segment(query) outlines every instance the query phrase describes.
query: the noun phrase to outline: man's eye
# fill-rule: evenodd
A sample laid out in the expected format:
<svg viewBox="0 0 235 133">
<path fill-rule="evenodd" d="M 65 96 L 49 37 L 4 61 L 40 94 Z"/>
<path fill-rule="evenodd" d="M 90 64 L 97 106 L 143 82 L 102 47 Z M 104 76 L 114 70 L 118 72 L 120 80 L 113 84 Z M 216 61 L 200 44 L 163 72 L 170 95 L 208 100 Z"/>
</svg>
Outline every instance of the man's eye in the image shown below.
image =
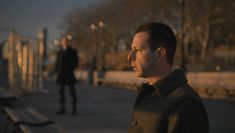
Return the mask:
<svg viewBox="0 0 235 133">
<path fill-rule="evenodd" d="M 142 49 L 134 49 L 134 51 L 138 52 L 139 51 Z"/>
</svg>

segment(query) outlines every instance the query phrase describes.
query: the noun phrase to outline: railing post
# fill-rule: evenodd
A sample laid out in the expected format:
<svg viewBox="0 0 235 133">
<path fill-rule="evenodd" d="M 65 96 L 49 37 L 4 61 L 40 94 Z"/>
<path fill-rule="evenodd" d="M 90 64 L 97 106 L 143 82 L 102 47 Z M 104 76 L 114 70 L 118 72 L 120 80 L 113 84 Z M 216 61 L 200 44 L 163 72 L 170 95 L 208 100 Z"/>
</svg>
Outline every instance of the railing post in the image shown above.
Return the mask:
<svg viewBox="0 0 235 133">
<path fill-rule="evenodd" d="M 8 50 L 9 57 L 8 68 L 8 78 L 9 88 L 12 93 L 16 93 L 15 89 L 16 90 L 15 86 L 16 87 L 15 69 L 14 64 L 16 63 L 15 54 L 15 41 L 16 35 L 15 31 L 11 30 L 13 31 L 10 31 L 9 38 L 9 50 L 8 48 L 9 52 Z"/>
<path fill-rule="evenodd" d="M 38 37 L 39 41 L 38 46 L 39 44 L 38 49 L 39 54 L 38 61 L 39 68 L 38 79 L 38 88 L 41 92 L 43 88 L 43 71 L 45 70 L 45 66 L 46 52 L 46 38 L 47 30 L 43 28 L 40 28 L 38 32 Z"/>
</svg>

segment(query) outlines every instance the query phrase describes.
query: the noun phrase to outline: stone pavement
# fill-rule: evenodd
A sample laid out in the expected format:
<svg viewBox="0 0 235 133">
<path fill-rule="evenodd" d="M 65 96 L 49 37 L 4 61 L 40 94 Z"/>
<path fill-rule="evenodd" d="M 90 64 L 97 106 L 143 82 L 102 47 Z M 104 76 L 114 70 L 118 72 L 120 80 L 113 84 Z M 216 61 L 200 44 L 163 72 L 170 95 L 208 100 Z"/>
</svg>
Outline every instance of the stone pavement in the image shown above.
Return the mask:
<svg viewBox="0 0 235 133">
<path fill-rule="evenodd" d="M 119 88 L 103 87 L 95 87 L 84 85 L 78 84 L 76 88 L 78 99 L 78 114 L 75 116 L 71 115 L 71 100 L 67 91 L 67 115 L 56 115 L 55 112 L 59 109 L 58 102 L 58 92 L 57 88 L 53 82 L 48 82 L 46 86 L 48 93 L 38 94 L 32 94 L 22 97 L 23 102 L 25 106 L 28 106 L 36 109 L 53 120 L 67 129 L 71 133 L 126 133 L 131 116 L 132 109 L 137 93 L 135 92 Z M 235 100 L 206 100 L 205 98 L 204 103 L 208 111 L 210 122 L 210 126 L 211 128 L 210 133 L 235 133 Z"/>
</svg>

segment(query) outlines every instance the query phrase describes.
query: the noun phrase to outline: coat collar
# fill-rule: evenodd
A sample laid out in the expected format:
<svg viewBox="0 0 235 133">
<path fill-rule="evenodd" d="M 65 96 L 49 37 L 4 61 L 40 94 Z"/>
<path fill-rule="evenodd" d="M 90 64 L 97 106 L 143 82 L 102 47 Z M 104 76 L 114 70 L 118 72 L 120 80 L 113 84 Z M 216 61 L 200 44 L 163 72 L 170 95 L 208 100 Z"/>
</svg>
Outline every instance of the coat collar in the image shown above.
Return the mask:
<svg viewBox="0 0 235 133">
<path fill-rule="evenodd" d="M 153 92 L 153 90 L 154 90 L 158 92 L 160 96 L 164 97 L 166 96 L 177 87 L 183 84 L 187 83 L 187 81 L 184 71 L 180 69 L 176 69 L 165 76 L 152 85 L 151 85 L 144 83 L 139 90 L 139 91 L 148 92 Z"/>
</svg>

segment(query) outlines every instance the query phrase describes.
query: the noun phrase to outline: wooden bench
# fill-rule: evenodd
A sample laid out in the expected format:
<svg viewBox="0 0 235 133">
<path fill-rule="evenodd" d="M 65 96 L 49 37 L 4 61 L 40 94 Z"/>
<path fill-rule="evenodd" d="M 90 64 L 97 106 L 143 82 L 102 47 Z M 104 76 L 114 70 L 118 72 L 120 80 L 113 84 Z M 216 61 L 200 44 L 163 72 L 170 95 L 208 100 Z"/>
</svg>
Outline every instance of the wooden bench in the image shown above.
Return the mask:
<svg viewBox="0 0 235 133">
<path fill-rule="evenodd" d="M 10 122 L 9 121 L 9 125 L 11 121 L 16 126 L 16 130 L 25 133 L 66 133 L 66 130 L 60 126 L 56 124 L 45 116 L 36 111 L 36 110 L 29 108 L 19 110 L 15 110 L 7 107 L 5 107 L 5 113 L 6 113 L 8 117 Z M 7 131 L 8 125 L 5 130 Z"/>
</svg>

